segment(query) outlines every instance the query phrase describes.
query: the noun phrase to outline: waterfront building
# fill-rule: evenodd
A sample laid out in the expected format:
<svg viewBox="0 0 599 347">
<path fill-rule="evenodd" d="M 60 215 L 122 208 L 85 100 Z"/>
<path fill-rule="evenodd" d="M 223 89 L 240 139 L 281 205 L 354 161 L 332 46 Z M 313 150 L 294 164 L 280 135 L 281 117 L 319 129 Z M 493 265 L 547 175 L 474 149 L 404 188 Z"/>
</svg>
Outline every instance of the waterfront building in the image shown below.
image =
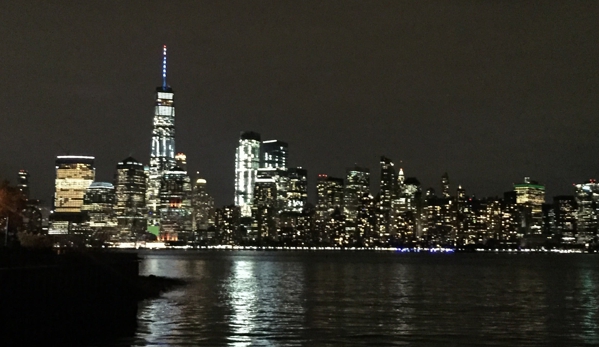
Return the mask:
<svg viewBox="0 0 599 347">
<path fill-rule="evenodd" d="M 362 167 L 356 165 L 356 166 L 347 170 L 343 209 L 348 222 L 351 223 L 355 223 L 357 219 L 357 215 L 361 205 L 361 201 L 364 194 L 369 194 L 370 188 L 370 173 L 369 169 Z"/>
<path fill-rule="evenodd" d="M 147 187 L 147 178 L 145 169 L 143 164 L 132 157 L 128 157 L 121 161 L 117 165 L 115 179 L 115 189 L 116 197 L 115 214 L 117 218 L 118 228 L 123 238 L 137 237 L 147 231 L 146 193 Z"/>
<path fill-rule="evenodd" d="M 575 184 L 575 196 L 577 208 L 576 244 L 586 244 L 592 240 L 597 235 L 598 223 L 598 215 L 597 211 L 599 204 L 599 184 L 593 179 L 581 184 Z"/>
<path fill-rule="evenodd" d="M 116 233 L 117 219 L 115 212 L 116 197 L 115 192 L 115 188 L 112 183 L 104 182 L 93 182 L 87 189 L 84 197 L 84 201 L 82 207 L 82 211 L 84 215 L 85 225 L 85 229 L 89 232 L 95 232 L 102 231 L 112 233 Z"/>
<path fill-rule="evenodd" d="M 531 234 L 542 234 L 543 217 L 542 206 L 545 201 L 545 187 L 537 182 L 530 179 L 530 177 L 525 177 L 523 183 L 518 184 L 514 184 L 514 190 L 516 193 L 517 204 L 524 208 L 523 210 L 527 215 L 525 219 L 526 233 Z"/>
<path fill-rule="evenodd" d="M 327 221 L 325 227 L 325 231 L 324 235 L 327 237 L 326 241 L 330 244 L 332 244 L 337 247 L 347 247 L 351 245 L 352 239 L 352 235 L 346 232 L 345 223 L 346 218 L 342 213 L 342 209 L 335 209 Z"/>
<path fill-rule="evenodd" d="M 417 178 L 413 177 L 405 177 L 403 169 L 399 169 L 398 181 L 399 191 L 398 198 L 392 204 L 391 226 L 392 232 L 402 242 L 413 242 L 421 235 L 422 227 L 421 222 L 422 218 L 421 185 Z"/>
<path fill-rule="evenodd" d="M 259 134 L 254 132 L 247 131 L 241 132 L 239 142 L 236 150 L 235 165 L 235 193 L 234 204 L 240 207 L 241 212 L 241 216 L 246 217 L 251 216 L 251 207 L 253 200 L 253 191 L 257 175 L 257 171 L 260 164 L 260 151 L 261 143 Z"/>
<path fill-rule="evenodd" d="M 148 212 L 148 221 L 150 225 L 155 226 L 160 225 L 160 190 L 164 172 L 168 171 L 176 165 L 175 154 L 175 113 L 174 94 L 173 90 L 167 83 L 166 45 L 163 50 L 162 79 L 162 85 L 156 88 L 150 161 L 148 176 L 147 198 Z"/>
<path fill-rule="evenodd" d="M 355 239 L 359 245 L 366 247 L 372 246 L 376 246 L 379 240 L 377 231 L 376 230 L 376 206 L 375 199 L 368 193 L 364 193 L 360 199 L 360 204 L 358 208 L 355 225 L 356 230 Z"/>
<path fill-rule="evenodd" d="M 502 223 L 500 240 L 506 244 L 516 244 L 524 235 L 526 228 L 526 222 L 524 219 L 527 214 L 525 213 L 527 208 L 517 203 L 517 191 L 509 191 L 504 193 L 502 208 Z"/>
<path fill-rule="evenodd" d="M 390 210 L 392 201 L 397 198 L 398 192 L 398 176 L 393 163 L 390 159 L 384 156 L 381 156 L 380 161 L 381 170 L 380 189 L 379 194 L 381 207 L 385 210 Z"/>
<path fill-rule="evenodd" d="M 467 222 L 470 220 L 470 215 L 472 212 L 470 209 L 470 205 L 468 202 L 468 198 L 466 194 L 466 190 L 460 185 L 458 185 L 455 202 L 455 219 L 454 230 L 453 232 L 456 246 L 467 244 L 470 237 L 468 234 Z"/>
<path fill-rule="evenodd" d="M 49 232 L 51 234 L 66 234 L 72 231 L 76 231 L 83 221 L 83 216 L 81 213 L 81 209 L 87 189 L 95 179 L 94 157 L 88 156 L 65 155 L 56 157 L 56 168 L 55 191 L 53 203 L 53 210 Z"/>
<path fill-rule="evenodd" d="M 344 180 L 341 178 L 332 177 L 325 174 L 319 174 L 317 177 L 317 182 L 316 186 L 317 192 L 317 201 L 316 208 L 317 218 L 321 220 L 327 220 L 335 210 L 342 210 L 343 206 L 344 190 Z"/>
<path fill-rule="evenodd" d="M 555 225 L 556 219 L 556 215 L 554 205 L 550 203 L 544 203 L 542 207 L 543 215 L 542 229 L 542 233 L 548 237 L 553 237 L 556 233 Z"/>
<path fill-rule="evenodd" d="M 424 226 L 423 231 L 426 241 L 431 244 L 442 244 L 445 237 L 443 234 L 442 225 L 443 227 L 442 218 L 442 214 L 443 200 L 437 197 L 433 188 L 428 188 L 425 194 L 424 209 L 423 213 L 424 219 Z"/>
<path fill-rule="evenodd" d="M 182 240 L 189 236 L 192 231 L 191 181 L 186 171 L 176 166 L 167 171 L 163 172 L 160 189 L 160 231 L 159 240 L 172 241 Z"/>
<path fill-rule="evenodd" d="M 287 194 L 287 204 L 285 210 L 289 212 L 301 213 L 303 210 L 307 202 L 308 191 L 307 170 L 300 167 L 295 168 L 288 168 L 287 171 L 289 180 Z"/>
<path fill-rule="evenodd" d="M 214 200 L 208 193 L 206 189 L 207 181 L 202 178 L 197 178 L 192 189 L 192 207 L 193 213 L 192 230 L 206 233 L 210 226 L 214 224 L 215 215 L 214 204 Z"/>
<path fill-rule="evenodd" d="M 499 241 L 501 236 L 502 222 L 503 211 L 502 210 L 502 199 L 495 197 L 490 198 L 482 199 L 482 205 L 484 216 L 484 230 L 482 236 L 482 243 L 488 244 L 492 240 Z"/>
<path fill-rule="evenodd" d="M 258 168 L 256 176 L 257 178 L 256 183 L 260 179 L 264 182 L 274 182 L 275 186 L 275 199 L 272 206 L 279 213 L 284 210 L 285 210 L 288 204 L 288 194 L 290 177 L 289 174 L 289 170 L 285 168 L 275 168 L 269 167 L 267 168 Z"/>
<path fill-rule="evenodd" d="M 555 233 L 561 237 L 561 242 L 567 244 L 575 243 L 577 230 L 577 203 L 574 196 L 555 196 L 553 199 L 553 208 L 555 212 Z"/>
<path fill-rule="evenodd" d="M 294 211 L 284 211 L 279 216 L 279 230 L 278 235 L 279 243 L 286 246 L 303 246 L 312 245 L 316 246 L 321 245 L 322 241 L 319 234 L 316 230 L 315 225 L 315 210 L 310 204 L 306 204 L 304 208 L 300 212 Z"/>
<path fill-rule="evenodd" d="M 240 240 L 245 238 L 244 231 L 240 229 L 240 224 L 241 212 L 239 206 L 229 205 L 218 209 L 216 209 L 215 220 L 215 225 L 217 233 L 218 243 L 225 245 L 231 245 L 236 243 Z"/>
<path fill-rule="evenodd" d="M 316 216 L 315 224 L 317 229 L 317 232 L 321 234 L 318 238 L 327 239 L 331 239 L 337 225 L 331 225 L 333 221 L 331 220 L 333 213 L 342 214 L 344 187 L 344 179 L 332 177 L 325 174 L 318 174 L 316 186 L 317 194 L 317 203 L 315 209 Z"/>
<path fill-rule="evenodd" d="M 248 238 L 254 240 L 268 238 L 273 240 L 277 238 L 277 225 L 276 221 L 280 211 L 276 208 L 278 195 L 276 179 L 271 174 L 277 169 L 270 169 L 268 170 L 260 170 L 255 182 L 254 193 L 254 202 L 252 206 L 252 210 L 253 224 L 251 230 L 248 234 Z"/>
<path fill-rule="evenodd" d="M 268 140 L 262 142 L 261 159 L 260 168 L 267 168 L 286 169 L 288 164 L 287 163 L 288 144 L 285 142 L 277 140 Z"/>
</svg>

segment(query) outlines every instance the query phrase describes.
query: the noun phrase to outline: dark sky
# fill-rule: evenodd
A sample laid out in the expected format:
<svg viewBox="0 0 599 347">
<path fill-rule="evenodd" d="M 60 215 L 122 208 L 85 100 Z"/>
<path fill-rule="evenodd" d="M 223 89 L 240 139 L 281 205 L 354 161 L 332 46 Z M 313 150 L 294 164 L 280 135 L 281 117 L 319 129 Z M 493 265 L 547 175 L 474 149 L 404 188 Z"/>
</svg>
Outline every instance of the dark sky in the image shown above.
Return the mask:
<svg viewBox="0 0 599 347">
<path fill-rule="evenodd" d="M 470 195 L 500 195 L 527 175 L 546 184 L 550 195 L 573 193 L 572 183 L 598 176 L 599 120 L 599 1 L 184 1 L 5 1 L 0 9 L 0 80 L 2 84 L 0 128 L 0 176 L 14 182 L 18 168 L 30 170 L 33 194 L 48 201 L 53 189 L 54 159 L 66 149 L 72 154 L 96 155 L 97 179 L 111 181 L 117 162 L 131 154 L 146 164 L 149 159 L 154 90 L 160 83 L 161 45 L 169 46 L 169 83 L 176 93 L 176 149 L 187 154 L 191 172 L 200 171 L 219 205 L 233 202 L 234 152 L 240 130 L 255 130 L 265 139 L 278 139 L 289 142 L 291 165 L 307 167 L 313 184 L 317 172 L 343 177 L 346 168 L 358 163 L 372 168 L 374 194 L 378 189 L 378 156 L 386 155 L 404 168 L 406 175 L 418 177 L 425 187 L 434 186 L 438 192 L 440 176 L 447 170 L 452 184 L 462 183 Z"/>
</svg>

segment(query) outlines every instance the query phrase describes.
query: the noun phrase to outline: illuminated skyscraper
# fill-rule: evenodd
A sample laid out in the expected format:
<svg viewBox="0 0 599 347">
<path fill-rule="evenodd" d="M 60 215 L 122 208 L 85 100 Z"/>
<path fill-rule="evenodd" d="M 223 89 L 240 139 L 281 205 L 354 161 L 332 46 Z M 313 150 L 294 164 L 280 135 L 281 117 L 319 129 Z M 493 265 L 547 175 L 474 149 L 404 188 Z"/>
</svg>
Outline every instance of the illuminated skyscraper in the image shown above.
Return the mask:
<svg viewBox="0 0 599 347">
<path fill-rule="evenodd" d="M 115 181 L 116 200 L 115 213 L 117 217 L 119 229 L 123 233 L 132 236 L 142 234 L 146 231 L 147 225 L 146 197 L 147 181 L 143 164 L 131 157 L 129 157 L 118 163 Z"/>
<path fill-rule="evenodd" d="M 283 169 L 287 168 L 287 160 L 288 144 L 284 142 L 277 140 L 262 141 L 262 151 L 261 155 L 262 157 L 260 167 L 265 168 L 272 168 Z"/>
<path fill-rule="evenodd" d="M 449 178 L 447 172 L 445 172 L 442 176 L 441 180 L 442 192 L 442 198 L 449 198 L 450 196 Z"/>
<path fill-rule="evenodd" d="M 26 208 L 22 211 L 23 229 L 24 231 L 37 234 L 42 232 L 42 217 L 41 210 L 39 206 L 39 200 L 33 199 L 31 198 L 29 188 L 29 173 L 25 170 L 19 170 L 17 182 L 17 187 L 21 192 L 26 201 Z"/>
<path fill-rule="evenodd" d="M 29 186 L 29 173 L 25 170 L 19 170 L 18 175 L 18 179 L 17 188 L 22 192 L 25 199 L 29 199 L 30 195 Z"/>
<path fill-rule="evenodd" d="M 55 191 L 53 206 L 52 225 L 50 229 L 50 234 L 64 234 L 70 232 L 73 223 L 77 224 L 82 222 L 81 208 L 83 204 L 85 195 L 87 188 L 91 185 L 95 178 L 94 157 L 90 156 L 68 156 L 58 156 L 56 160 L 56 168 Z"/>
<path fill-rule="evenodd" d="M 259 134 L 254 132 L 241 132 L 239 142 L 236 152 L 235 165 L 235 191 L 234 204 L 240 207 L 242 217 L 251 216 L 251 205 L 253 201 L 253 191 L 260 162 L 260 151 L 261 143 Z"/>
<path fill-rule="evenodd" d="M 381 156 L 380 161 L 381 169 L 380 192 L 380 204 L 383 209 L 387 211 L 391 208 L 392 201 L 397 198 L 398 188 L 398 184 L 397 173 L 395 169 L 392 161 L 387 157 Z"/>
<path fill-rule="evenodd" d="M 176 165 L 185 171 L 187 171 L 187 159 L 185 154 L 183 153 L 178 153 L 175 155 L 175 159 Z"/>
<path fill-rule="evenodd" d="M 319 219 L 324 221 L 330 217 L 337 208 L 340 212 L 343 207 L 344 185 L 344 179 L 332 177 L 325 174 L 319 174 L 317 178 L 317 199 L 316 212 Z"/>
<path fill-rule="evenodd" d="M 192 231 L 192 190 L 191 181 L 186 171 L 176 166 L 168 170 L 163 172 L 160 190 L 160 234 L 159 238 L 165 241 L 181 239 L 182 234 L 187 234 Z"/>
<path fill-rule="evenodd" d="M 554 207 L 556 222 L 555 220 L 556 231 L 561 237 L 561 242 L 570 244 L 575 242 L 577 222 L 576 220 L 577 214 L 577 204 L 574 196 L 556 196 L 554 199 Z"/>
<path fill-rule="evenodd" d="M 172 88 L 167 84 L 166 45 L 163 49 L 162 85 L 156 88 L 155 105 L 153 121 L 153 128 L 150 160 L 148 190 L 147 193 L 147 201 L 149 209 L 149 221 L 151 225 L 158 225 L 160 220 L 158 210 L 160 202 L 159 194 L 161 181 L 163 173 L 175 166 L 175 118 L 174 95 Z"/>
<path fill-rule="evenodd" d="M 287 193 L 287 206 L 286 210 L 289 212 L 301 213 L 307 202 L 307 193 L 308 189 L 307 176 L 307 170 L 300 167 L 296 168 L 288 168 L 289 181 Z"/>
<path fill-rule="evenodd" d="M 204 231 L 208 229 L 210 225 L 214 225 L 214 200 L 208 193 L 206 189 L 207 181 L 202 178 L 197 178 L 192 189 L 192 198 L 193 220 L 193 230 L 200 230 Z"/>
<path fill-rule="evenodd" d="M 259 168 L 257 171 L 257 176 L 256 183 L 260 181 L 264 183 L 272 181 L 275 185 L 275 191 L 276 195 L 275 200 L 272 207 L 276 209 L 278 213 L 287 206 L 288 193 L 289 185 L 290 178 L 288 169 L 284 168 L 278 168 L 266 167 L 264 168 Z"/>
<path fill-rule="evenodd" d="M 54 206 L 54 213 L 79 213 L 83 204 L 83 199 L 87 189 L 95 179 L 94 157 L 88 156 L 58 156 L 56 160 L 56 172 Z"/>
<path fill-rule="evenodd" d="M 84 201 L 82 207 L 82 211 L 85 216 L 85 222 L 90 231 L 110 230 L 113 231 L 117 224 L 117 220 L 114 210 L 116 200 L 115 195 L 115 190 L 113 184 L 106 182 L 93 182 L 87 189 L 84 197 Z"/>
<path fill-rule="evenodd" d="M 277 171 L 263 169 L 259 169 L 254 188 L 254 202 L 252 206 L 252 215 L 254 222 L 252 229 L 248 237 L 251 239 L 266 238 L 264 237 L 276 238 L 276 218 L 280 212 L 276 207 L 278 194 L 277 189 L 277 184 L 275 176 L 270 174 Z"/>
<path fill-rule="evenodd" d="M 539 234 L 542 232 L 543 216 L 542 206 L 545 201 L 545 187 L 537 182 L 530 180 L 529 176 L 524 178 L 524 183 L 518 184 L 514 184 L 514 191 L 516 192 L 517 200 L 517 204 L 525 208 L 528 215 L 525 219 L 527 221 L 526 232 L 533 234 Z"/>
<path fill-rule="evenodd" d="M 358 211 L 361 205 L 362 199 L 365 194 L 369 194 L 370 178 L 370 173 L 369 169 L 357 166 L 347 170 L 347 174 L 344 198 L 344 214 L 347 218 L 348 222 L 355 222 L 357 217 Z"/>
<path fill-rule="evenodd" d="M 577 210 L 576 243 L 583 244 L 587 243 L 597 234 L 598 226 L 598 215 L 597 211 L 599 204 L 599 184 L 594 180 L 590 180 L 583 184 L 576 184 L 575 187 L 576 192 L 575 196 L 577 205 Z"/>
</svg>

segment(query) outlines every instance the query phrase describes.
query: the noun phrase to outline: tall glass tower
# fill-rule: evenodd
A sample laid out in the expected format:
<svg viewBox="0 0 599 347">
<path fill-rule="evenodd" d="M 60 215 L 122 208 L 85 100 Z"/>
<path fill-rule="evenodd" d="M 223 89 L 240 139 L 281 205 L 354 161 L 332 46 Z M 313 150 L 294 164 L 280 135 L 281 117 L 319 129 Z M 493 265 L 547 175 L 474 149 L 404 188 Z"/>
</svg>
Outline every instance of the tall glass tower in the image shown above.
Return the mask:
<svg viewBox="0 0 599 347">
<path fill-rule="evenodd" d="M 260 167 L 265 168 L 272 168 L 287 169 L 287 160 L 288 144 L 282 141 L 275 140 L 262 141 L 262 148 L 261 152 L 262 158 Z"/>
<path fill-rule="evenodd" d="M 241 207 L 241 212 L 242 216 L 251 216 L 251 205 L 253 201 L 253 191 L 260 162 L 260 151 L 261 143 L 259 134 L 254 132 L 242 132 L 240 138 L 236 153 L 235 166 L 235 199 L 234 204 Z"/>
<path fill-rule="evenodd" d="M 380 193 L 381 207 L 385 210 L 390 210 L 393 201 L 397 196 L 397 173 L 391 160 L 385 156 L 381 156 L 380 160 L 381 170 Z"/>
<path fill-rule="evenodd" d="M 146 215 L 146 200 L 147 180 L 143 164 L 130 156 L 118 163 L 115 181 L 116 204 L 115 211 L 121 235 L 134 237 L 145 232 L 147 228 Z"/>
<path fill-rule="evenodd" d="M 370 178 L 370 173 L 369 169 L 357 165 L 353 168 L 347 169 L 346 183 L 344 195 L 344 213 L 347 217 L 347 220 L 353 223 L 356 221 L 360 207 L 361 201 L 365 194 L 369 194 Z"/>
<path fill-rule="evenodd" d="M 175 118 L 174 95 L 172 88 L 168 86 L 166 81 L 167 71 L 166 56 L 167 51 L 166 44 L 163 48 L 162 85 L 156 88 L 155 107 L 153 122 L 152 140 L 149 172 L 147 197 L 149 216 L 149 225 L 158 225 L 159 221 L 160 189 L 162 174 L 175 166 Z"/>
</svg>

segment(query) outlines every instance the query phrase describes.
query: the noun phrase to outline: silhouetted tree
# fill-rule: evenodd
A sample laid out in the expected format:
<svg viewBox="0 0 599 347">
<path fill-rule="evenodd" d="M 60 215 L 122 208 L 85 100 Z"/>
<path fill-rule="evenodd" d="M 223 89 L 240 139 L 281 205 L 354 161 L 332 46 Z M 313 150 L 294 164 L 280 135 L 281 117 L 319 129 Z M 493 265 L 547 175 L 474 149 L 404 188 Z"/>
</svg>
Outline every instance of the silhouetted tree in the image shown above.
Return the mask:
<svg viewBox="0 0 599 347">
<path fill-rule="evenodd" d="M 16 187 L 10 185 L 8 181 L 5 180 L 0 183 L 0 222 L 1 220 L 0 234 L 2 237 L 0 244 L 4 245 L 6 240 L 10 244 L 15 243 L 17 239 L 16 236 L 17 232 L 21 230 L 23 222 L 22 213 L 26 206 L 26 201 L 21 191 Z M 8 235 L 5 234 L 8 229 Z"/>
</svg>

